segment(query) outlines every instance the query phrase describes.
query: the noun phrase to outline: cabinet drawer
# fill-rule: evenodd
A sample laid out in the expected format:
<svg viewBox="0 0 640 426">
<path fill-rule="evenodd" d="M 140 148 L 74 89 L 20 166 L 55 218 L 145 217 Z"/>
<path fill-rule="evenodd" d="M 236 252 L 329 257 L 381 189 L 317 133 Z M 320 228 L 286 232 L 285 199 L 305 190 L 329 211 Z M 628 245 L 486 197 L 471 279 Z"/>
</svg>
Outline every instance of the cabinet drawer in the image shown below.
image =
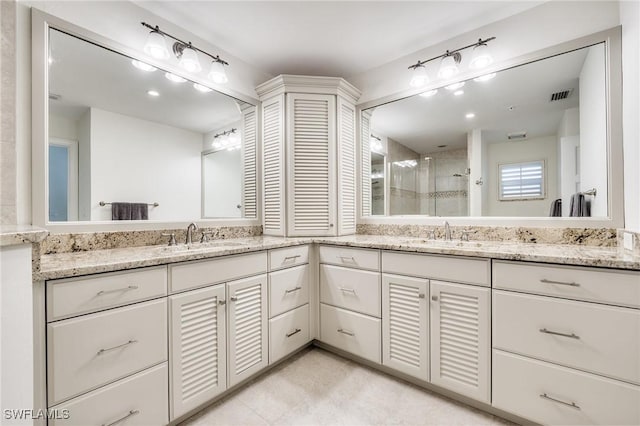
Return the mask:
<svg viewBox="0 0 640 426">
<path fill-rule="evenodd" d="M 506 292 L 495 290 L 493 294 L 493 341 L 494 347 L 613 377 L 624 380 L 640 383 L 640 311 L 627 308 L 619 308 L 601 305 Z"/>
<path fill-rule="evenodd" d="M 339 265 L 348 267 L 378 271 L 380 270 L 379 258 L 379 251 L 377 250 L 358 249 L 335 246 L 320 246 L 319 250 L 320 258 L 320 263 Z"/>
<path fill-rule="evenodd" d="M 113 425 L 115 421 L 119 425 L 164 425 L 168 423 L 168 392 L 167 365 L 165 363 L 124 379 L 81 396 L 52 408 L 54 410 L 69 410 L 69 419 L 49 420 L 49 425 L 60 426 L 66 426 Z"/>
<path fill-rule="evenodd" d="M 493 350 L 493 406 L 542 424 L 581 425 L 593 424 L 604 425 L 640 425 L 640 387 L 620 382 L 610 379 L 503 352 L 498 350 Z"/>
<path fill-rule="evenodd" d="M 229 256 L 210 260 L 194 262 L 193 261 L 169 266 L 170 290 L 172 293 L 213 284 L 264 273 L 267 271 L 267 252 L 259 252 L 250 254 L 235 256 Z"/>
<path fill-rule="evenodd" d="M 269 321 L 269 347 L 270 353 L 268 362 L 272 363 L 285 356 L 309 342 L 309 305 L 307 304 L 292 311 L 283 314 L 274 318 Z"/>
<path fill-rule="evenodd" d="M 327 265 L 320 265 L 320 302 L 374 316 L 381 317 L 381 277 L 379 273 Z"/>
<path fill-rule="evenodd" d="M 48 324 L 47 330 L 48 372 L 48 392 L 50 404 L 54 404 L 143 369 L 167 360 L 167 312 L 166 299 L 162 299 Z"/>
<path fill-rule="evenodd" d="M 167 294 L 167 270 L 166 266 L 136 270 L 102 274 L 84 278 L 76 278 L 47 281 L 47 320 L 52 321 L 87 313 L 163 296 Z"/>
<path fill-rule="evenodd" d="M 640 307 L 640 271 L 622 271 L 591 268 L 574 267 L 515 262 L 493 261 L 493 287 L 580 300 L 591 301 L 633 307 Z"/>
<path fill-rule="evenodd" d="M 309 265 L 305 265 L 271 273 L 269 276 L 269 318 L 273 317 L 290 310 L 303 305 L 309 302 Z"/>
<path fill-rule="evenodd" d="M 353 312 L 322 304 L 320 306 L 321 323 L 320 328 L 320 340 L 328 344 L 374 362 L 381 363 L 381 320 Z"/>
<path fill-rule="evenodd" d="M 425 255 L 418 255 L 393 252 L 382 252 L 382 268 L 383 272 L 411 276 L 487 286 L 490 286 L 490 259 L 483 259 L 465 258 L 449 256 Z"/>
<path fill-rule="evenodd" d="M 269 252 L 269 266 L 271 271 L 304 264 L 308 263 L 309 247 L 310 246 L 305 245 L 301 246 L 297 246 L 271 250 Z"/>
</svg>

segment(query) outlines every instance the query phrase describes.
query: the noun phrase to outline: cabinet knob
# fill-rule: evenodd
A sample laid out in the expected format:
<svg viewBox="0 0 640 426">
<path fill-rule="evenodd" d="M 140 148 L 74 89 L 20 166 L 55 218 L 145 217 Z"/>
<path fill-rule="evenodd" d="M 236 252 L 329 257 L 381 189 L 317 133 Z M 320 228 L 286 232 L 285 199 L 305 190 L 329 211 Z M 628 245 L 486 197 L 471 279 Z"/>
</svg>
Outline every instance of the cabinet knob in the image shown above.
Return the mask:
<svg viewBox="0 0 640 426">
<path fill-rule="evenodd" d="M 236 297 L 230 297 L 230 301 L 235 302 L 239 299 Z"/>
<path fill-rule="evenodd" d="M 438 297 L 437 295 L 433 295 L 432 297 L 431 295 L 431 300 L 434 301 L 438 301 Z"/>
<path fill-rule="evenodd" d="M 424 299 L 425 298 L 425 294 L 421 293 L 417 296 L 421 299 Z"/>
<path fill-rule="evenodd" d="M 226 300 L 219 300 L 218 303 L 220 305 L 224 305 L 226 304 Z"/>
</svg>

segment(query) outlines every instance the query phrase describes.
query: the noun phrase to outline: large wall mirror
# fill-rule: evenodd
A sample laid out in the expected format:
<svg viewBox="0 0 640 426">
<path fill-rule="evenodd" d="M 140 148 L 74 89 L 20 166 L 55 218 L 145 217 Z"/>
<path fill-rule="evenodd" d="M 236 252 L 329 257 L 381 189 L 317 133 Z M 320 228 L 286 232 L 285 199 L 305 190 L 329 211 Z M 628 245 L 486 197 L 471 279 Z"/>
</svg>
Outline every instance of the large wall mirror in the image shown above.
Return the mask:
<svg viewBox="0 0 640 426">
<path fill-rule="evenodd" d="M 619 83 L 611 84 L 619 67 L 611 67 L 611 45 L 601 38 L 599 42 L 588 40 L 582 46 L 564 45 L 565 50 L 552 49 L 543 57 L 532 59 L 443 87 L 430 87 L 422 93 L 362 109 L 363 183 L 363 216 L 395 216 L 535 218 L 609 220 L 621 210 L 621 168 L 617 161 L 621 154 L 619 119 L 619 111 L 611 102 L 620 102 Z"/>
<path fill-rule="evenodd" d="M 160 222 L 176 222 L 206 219 L 257 220 L 257 109 L 254 103 L 232 97 L 172 73 L 49 26 L 47 30 L 48 51 L 47 72 L 48 101 L 44 137 L 46 141 L 46 224 L 74 222 L 119 222 L 125 220 Z"/>
</svg>

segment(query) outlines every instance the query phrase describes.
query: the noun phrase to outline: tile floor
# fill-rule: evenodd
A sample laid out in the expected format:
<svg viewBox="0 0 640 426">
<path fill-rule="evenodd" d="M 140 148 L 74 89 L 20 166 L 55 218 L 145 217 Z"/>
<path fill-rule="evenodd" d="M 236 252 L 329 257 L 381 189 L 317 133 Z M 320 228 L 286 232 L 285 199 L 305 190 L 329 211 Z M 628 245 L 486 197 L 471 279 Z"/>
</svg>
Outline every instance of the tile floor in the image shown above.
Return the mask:
<svg viewBox="0 0 640 426">
<path fill-rule="evenodd" d="M 239 426 L 244 425 L 511 425 L 507 421 L 422 389 L 318 348 L 311 347 L 303 351 L 214 405 L 210 406 L 183 422 L 181 426 L 229 425 Z"/>
</svg>

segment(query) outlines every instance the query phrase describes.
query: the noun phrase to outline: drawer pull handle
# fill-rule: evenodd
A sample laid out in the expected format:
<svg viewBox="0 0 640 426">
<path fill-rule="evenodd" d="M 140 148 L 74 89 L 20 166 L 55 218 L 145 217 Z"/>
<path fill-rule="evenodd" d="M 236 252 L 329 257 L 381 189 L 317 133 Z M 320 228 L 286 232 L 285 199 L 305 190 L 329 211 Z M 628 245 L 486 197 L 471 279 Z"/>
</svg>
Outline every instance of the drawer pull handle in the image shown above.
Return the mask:
<svg viewBox="0 0 640 426">
<path fill-rule="evenodd" d="M 341 292 L 351 293 L 355 296 L 357 295 L 355 290 L 350 288 L 339 287 L 339 290 L 343 291 Z"/>
<path fill-rule="evenodd" d="M 542 334 L 543 333 L 560 336 L 570 338 L 576 339 L 580 339 L 581 338 L 577 335 L 573 333 L 570 334 L 552 331 L 545 329 L 547 328 L 543 328 L 539 330 Z"/>
<path fill-rule="evenodd" d="M 352 256 L 342 256 L 338 255 L 337 258 L 338 258 L 342 261 L 345 262 L 345 260 L 351 263 L 354 263 L 355 265 L 356 261 L 355 258 Z"/>
<path fill-rule="evenodd" d="M 98 356 L 110 351 L 125 347 L 129 345 L 134 344 L 138 342 L 137 340 L 129 340 L 128 342 L 109 348 L 104 349 L 100 349 L 97 353 Z"/>
<path fill-rule="evenodd" d="M 563 285 L 575 287 L 580 287 L 580 285 L 579 283 L 571 282 L 564 282 L 551 280 L 545 279 L 541 279 L 540 281 L 541 283 L 552 284 Z"/>
<path fill-rule="evenodd" d="M 300 330 L 302 329 L 296 328 L 293 332 L 287 333 L 286 332 L 286 337 L 288 338 L 302 331 Z"/>
<path fill-rule="evenodd" d="M 350 336 L 354 337 L 355 335 L 355 333 L 345 330 L 341 328 L 340 327 L 337 331 L 340 333 Z"/>
<path fill-rule="evenodd" d="M 285 294 L 287 294 L 292 293 L 298 291 L 302 289 L 302 287 L 298 286 L 292 289 L 289 289 L 285 290 Z"/>
<path fill-rule="evenodd" d="M 99 291 L 96 296 L 100 296 L 111 293 L 122 292 L 139 289 L 138 288 L 138 286 L 131 285 L 124 288 L 115 289 L 111 290 L 107 290 Z"/>
<path fill-rule="evenodd" d="M 554 398 L 549 396 L 545 393 L 544 393 L 540 395 L 541 398 L 549 400 L 558 403 L 574 408 L 578 410 L 582 410 L 581 409 L 575 402 L 570 402 L 570 403 Z"/>
<path fill-rule="evenodd" d="M 230 301 L 235 302 L 239 299 L 238 298 L 234 296 L 232 297 L 230 297 Z"/>
<path fill-rule="evenodd" d="M 421 293 L 417 296 L 421 299 L 424 299 L 425 298 L 425 294 L 423 293 Z"/>
<path fill-rule="evenodd" d="M 138 414 L 139 414 L 139 410 L 130 410 L 129 413 L 124 416 L 123 417 L 112 422 L 107 424 L 103 424 L 102 426 L 113 426 L 117 424 L 122 422 L 127 419 Z"/>
<path fill-rule="evenodd" d="M 302 256 L 300 255 L 292 255 L 294 256 L 289 256 L 285 257 L 283 263 L 288 262 L 290 260 L 294 260 Z"/>
<path fill-rule="evenodd" d="M 226 304 L 226 300 L 219 300 L 218 303 L 220 305 L 224 305 Z"/>
</svg>

